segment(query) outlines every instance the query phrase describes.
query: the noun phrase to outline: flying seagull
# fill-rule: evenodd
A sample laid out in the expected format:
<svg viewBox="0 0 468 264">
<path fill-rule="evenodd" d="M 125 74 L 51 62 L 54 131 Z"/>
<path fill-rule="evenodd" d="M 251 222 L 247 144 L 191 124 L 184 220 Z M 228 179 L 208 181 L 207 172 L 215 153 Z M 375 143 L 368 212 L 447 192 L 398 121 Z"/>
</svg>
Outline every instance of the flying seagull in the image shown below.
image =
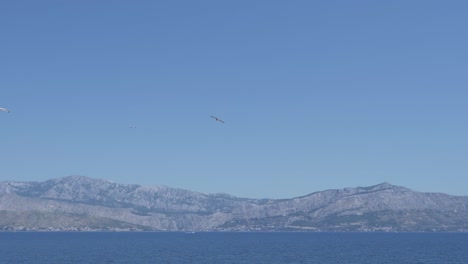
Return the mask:
<svg viewBox="0 0 468 264">
<path fill-rule="evenodd" d="M 5 108 L 0 108 L 0 111 L 3 111 L 9 113 L 11 112 L 7 109 Z"/>
<path fill-rule="evenodd" d="M 222 123 L 223 123 L 225 122 L 217 117 L 213 116 L 210 116 L 216 120 L 214 121 L 218 121 Z"/>
</svg>

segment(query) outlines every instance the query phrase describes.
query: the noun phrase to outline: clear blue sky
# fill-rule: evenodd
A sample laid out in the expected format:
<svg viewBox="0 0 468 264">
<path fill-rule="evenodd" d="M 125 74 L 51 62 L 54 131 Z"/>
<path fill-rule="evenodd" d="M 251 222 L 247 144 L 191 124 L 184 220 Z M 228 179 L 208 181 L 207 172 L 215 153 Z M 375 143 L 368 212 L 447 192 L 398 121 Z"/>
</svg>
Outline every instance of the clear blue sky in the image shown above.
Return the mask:
<svg viewBox="0 0 468 264">
<path fill-rule="evenodd" d="M 223 192 L 242 197 L 288 198 L 326 189 L 374 185 L 385 181 L 417 190 L 468 196 L 468 2 L 420 0 L 370 1 L 219 1 L 48 1 L 0 1 L 0 106 L 11 110 L 10 114 L 0 112 L 0 180 L 38 181 L 71 175 L 81 175 L 124 183 L 164 185 L 207 193 Z M 225 124 L 214 121 L 209 115 L 221 117 Z"/>
</svg>

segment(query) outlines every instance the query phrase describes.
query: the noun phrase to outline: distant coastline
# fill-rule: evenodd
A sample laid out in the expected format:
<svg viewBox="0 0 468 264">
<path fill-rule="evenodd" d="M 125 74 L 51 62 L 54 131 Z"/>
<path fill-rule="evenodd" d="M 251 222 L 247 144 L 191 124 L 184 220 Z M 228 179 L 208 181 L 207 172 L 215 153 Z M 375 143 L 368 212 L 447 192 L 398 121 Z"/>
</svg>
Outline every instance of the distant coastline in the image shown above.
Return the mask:
<svg viewBox="0 0 468 264">
<path fill-rule="evenodd" d="M 146 186 L 114 183 L 109 181 L 79 176 L 71 176 L 40 182 L 0 182 L 0 231 L 75 232 L 133 232 L 148 231 L 171 232 L 416 232 L 468 232 L 468 196 L 455 196 L 439 193 L 422 193 L 403 187 L 385 183 L 367 187 L 348 188 L 315 192 L 304 196 L 287 199 L 260 199 L 240 198 L 225 194 L 206 194 L 162 186 Z"/>
</svg>

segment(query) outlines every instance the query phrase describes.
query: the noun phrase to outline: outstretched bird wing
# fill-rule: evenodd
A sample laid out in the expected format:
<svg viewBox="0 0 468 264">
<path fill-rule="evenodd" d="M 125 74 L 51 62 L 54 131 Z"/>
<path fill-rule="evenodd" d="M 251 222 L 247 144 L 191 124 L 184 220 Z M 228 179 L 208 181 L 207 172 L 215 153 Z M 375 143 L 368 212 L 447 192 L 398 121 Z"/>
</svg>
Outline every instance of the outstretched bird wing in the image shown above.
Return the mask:
<svg viewBox="0 0 468 264">
<path fill-rule="evenodd" d="M 213 118 L 217 121 L 224 123 L 224 121 L 218 118 L 219 117 L 211 116 Z"/>
</svg>

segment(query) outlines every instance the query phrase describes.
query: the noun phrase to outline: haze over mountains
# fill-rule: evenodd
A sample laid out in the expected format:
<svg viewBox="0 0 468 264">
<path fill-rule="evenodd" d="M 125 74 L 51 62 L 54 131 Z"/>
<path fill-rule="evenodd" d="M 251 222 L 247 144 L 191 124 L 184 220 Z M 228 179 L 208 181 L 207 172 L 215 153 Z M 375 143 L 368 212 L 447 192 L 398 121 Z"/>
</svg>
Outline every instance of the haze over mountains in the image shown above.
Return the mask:
<svg viewBox="0 0 468 264">
<path fill-rule="evenodd" d="M 208 231 L 464 231 L 468 231 L 468 196 L 455 196 L 439 193 L 421 193 L 402 187 L 384 183 L 373 186 L 321 191 L 289 199 L 253 199 L 236 197 L 226 194 L 207 194 L 161 186 L 147 186 L 123 184 L 80 176 L 71 176 L 40 182 L 0 182 L 0 230 L 79 230 L 84 231 L 101 230 Z"/>
</svg>

